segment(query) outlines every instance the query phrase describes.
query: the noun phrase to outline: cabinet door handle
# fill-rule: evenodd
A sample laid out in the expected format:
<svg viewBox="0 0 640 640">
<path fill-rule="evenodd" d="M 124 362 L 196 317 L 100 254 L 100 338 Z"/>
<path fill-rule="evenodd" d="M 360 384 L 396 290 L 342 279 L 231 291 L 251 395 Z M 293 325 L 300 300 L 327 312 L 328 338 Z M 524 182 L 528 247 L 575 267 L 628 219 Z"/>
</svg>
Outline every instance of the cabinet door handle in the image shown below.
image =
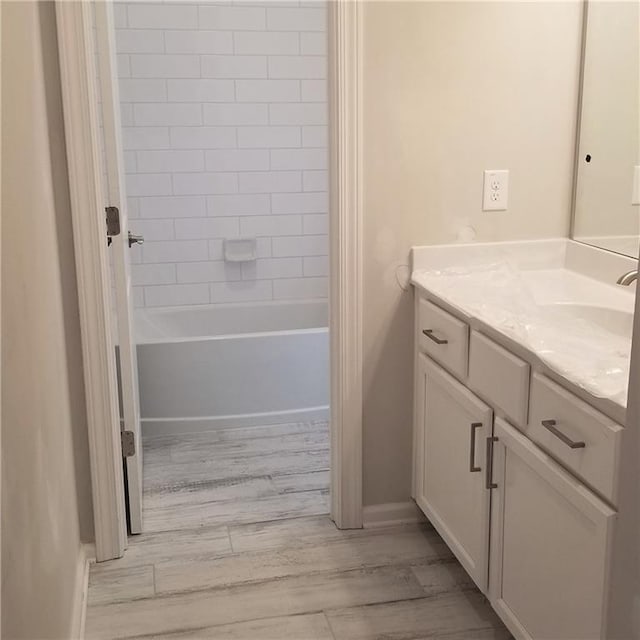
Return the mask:
<svg viewBox="0 0 640 640">
<path fill-rule="evenodd" d="M 440 345 L 448 344 L 448 340 L 439 338 L 435 336 L 432 329 L 424 329 L 422 332 L 426 337 L 430 339 L 437 344 Z"/>
<path fill-rule="evenodd" d="M 574 441 L 560 431 L 556 426 L 557 423 L 556 420 L 542 420 L 541 422 L 542 426 L 548 430 L 553 434 L 565 444 L 572 449 L 585 448 L 587 444 L 583 441 Z"/>
<path fill-rule="evenodd" d="M 476 438 L 476 431 L 484 425 L 480 422 L 470 424 L 470 453 L 469 472 L 481 472 L 481 466 L 475 466 Z"/>
<path fill-rule="evenodd" d="M 498 485 L 492 481 L 493 469 L 493 453 L 494 443 L 498 441 L 498 437 L 492 436 L 486 438 L 486 489 L 489 490 L 493 489 L 498 488 Z"/>
</svg>

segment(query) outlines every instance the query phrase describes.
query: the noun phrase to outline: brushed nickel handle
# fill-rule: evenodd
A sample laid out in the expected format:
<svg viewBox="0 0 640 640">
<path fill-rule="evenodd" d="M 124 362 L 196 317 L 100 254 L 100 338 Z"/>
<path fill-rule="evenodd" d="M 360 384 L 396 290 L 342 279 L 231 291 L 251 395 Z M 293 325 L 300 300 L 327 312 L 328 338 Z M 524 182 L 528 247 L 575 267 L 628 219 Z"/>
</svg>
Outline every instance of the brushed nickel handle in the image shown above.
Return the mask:
<svg viewBox="0 0 640 640">
<path fill-rule="evenodd" d="M 498 485 L 492 481 L 493 471 L 493 453 L 494 443 L 498 441 L 498 437 L 493 436 L 486 438 L 486 481 L 485 485 L 487 490 L 498 488 Z"/>
<path fill-rule="evenodd" d="M 141 235 L 132 234 L 130 230 L 128 233 L 128 239 L 129 247 L 132 247 L 134 243 L 135 244 L 143 244 L 144 242 L 144 237 Z"/>
<path fill-rule="evenodd" d="M 556 426 L 557 423 L 556 420 L 542 420 L 541 422 L 542 426 L 548 430 L 553 434 L 565 444 L 572 449 L 585 448 L 587 444 L 583 441 L 574 441 L 560 431 Z"/>
<path fill-rule="evenodd" d="M 424 329 L 422 332 L 423 334 L 437 344 L 440 345 L 448 344 L 448 340 L 439 338 L 433 334 L 433 330 L 431 329 Z"/>
<path fill-rule="evenodd" d="M 470 437 L 470 456 L 469 471 L 473 473 L 474 472 L 481 472 L 481 467 L 475 465 L 476 441 L 476 431 L 484 425 L 480 422 L 476 422 L 471 424 Z"/>
</svg>

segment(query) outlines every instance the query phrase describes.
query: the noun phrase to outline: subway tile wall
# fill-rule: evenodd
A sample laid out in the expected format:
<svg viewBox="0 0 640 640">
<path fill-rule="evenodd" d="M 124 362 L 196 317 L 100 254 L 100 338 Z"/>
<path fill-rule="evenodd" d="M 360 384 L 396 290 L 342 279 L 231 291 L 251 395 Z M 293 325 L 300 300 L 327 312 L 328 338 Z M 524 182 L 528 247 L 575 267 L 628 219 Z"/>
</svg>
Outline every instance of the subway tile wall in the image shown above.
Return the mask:
<svg viewBox="0 0 640 640">
<path fill-rule="evenodd" d="M 115 7 L 116 36 L 127 189 L 132 230 L 145 236 L 144 246 L 132 248 L 134 300 L 139 307 L 318 298 L 327 297 L 328 253 L 327 132 L 327 11 L 325 2 L 235 1 L 221 2 L 120 2 Z M 246 263 L 225 263 L 223 252 L 224 238 L 256 237 L 258 260 Z"/>
</svg>

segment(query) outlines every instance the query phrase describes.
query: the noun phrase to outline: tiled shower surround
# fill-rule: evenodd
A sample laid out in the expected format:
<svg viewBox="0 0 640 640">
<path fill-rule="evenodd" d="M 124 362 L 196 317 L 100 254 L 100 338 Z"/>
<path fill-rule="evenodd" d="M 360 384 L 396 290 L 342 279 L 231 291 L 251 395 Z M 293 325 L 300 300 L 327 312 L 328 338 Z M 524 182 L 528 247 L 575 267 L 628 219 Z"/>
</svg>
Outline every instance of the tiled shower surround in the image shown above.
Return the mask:
<svg viewBox="0 0 640 640">
<path fill-rule="evenodd" d="M 326 10 L 325 2 L 251 2 L 217 3 L 117 3 L 115 16 L 124 145 L 131 228 L 145 236 L 145 245 L 132 249 L 132 273 L 136 306 L 181 305 L 326 297 L 328 261 Z M 224 238 L 257 237 L 257 261 L 231 264 L 223 260 Z"/>
</svg>

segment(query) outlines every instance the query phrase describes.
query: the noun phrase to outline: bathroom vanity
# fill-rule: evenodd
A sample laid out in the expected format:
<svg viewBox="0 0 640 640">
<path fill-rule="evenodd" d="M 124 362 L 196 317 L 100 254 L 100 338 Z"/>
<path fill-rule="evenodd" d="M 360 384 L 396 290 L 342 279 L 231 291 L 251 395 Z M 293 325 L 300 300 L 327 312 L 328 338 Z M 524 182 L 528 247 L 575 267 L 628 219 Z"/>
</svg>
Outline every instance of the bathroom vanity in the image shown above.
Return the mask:
<svg viewBox="0 0 640 640">
<path fill-rule="evenodd" d="M 617 277 L 638 265 L 635 260 L 565 239 L 524 242 L 425 247 L 413 248 L 412 282 L 415 289 L 415 355 L 413 497 L 516 638 L 602 638 L 604 631 L 609 558 L 617 505 L 618 464 L 625 413 L 634 295 L 633 288 L 616 286 Z"/>
</svg>

